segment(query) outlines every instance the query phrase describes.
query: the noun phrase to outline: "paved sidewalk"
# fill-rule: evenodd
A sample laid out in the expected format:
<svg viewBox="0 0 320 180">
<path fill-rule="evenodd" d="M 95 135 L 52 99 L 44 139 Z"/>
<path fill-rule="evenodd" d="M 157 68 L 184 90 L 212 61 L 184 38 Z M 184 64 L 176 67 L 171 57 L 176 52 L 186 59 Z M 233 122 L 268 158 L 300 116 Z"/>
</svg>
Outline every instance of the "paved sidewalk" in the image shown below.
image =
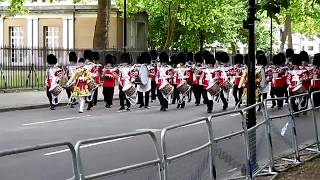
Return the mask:
<svg viewBox="0 0 320 180">
<path fill-rule="evenodd" d="M 41 91 L 35 90 L 33 91 L 12 92 L 10 93 L 0 93 L 0 112 L 4 112 L 18 110 L 34 109 L 39 108 L 49 107 L 49 104 L 48 99 L 46 95 L 46 91 Z M 60 102 L 60 105 L 66 105 L 68 101 L 66 92 L 64 90 L 62 93 L 62 98 Z M 103 101 L 102 87 L 99 87 L 98 98 L 99 101 Z M 114 99 L 118 99 L 119 95 L 118 96 L 119 93 L 118 86 L 115 87 L 114 95 Z"/>
</svg>

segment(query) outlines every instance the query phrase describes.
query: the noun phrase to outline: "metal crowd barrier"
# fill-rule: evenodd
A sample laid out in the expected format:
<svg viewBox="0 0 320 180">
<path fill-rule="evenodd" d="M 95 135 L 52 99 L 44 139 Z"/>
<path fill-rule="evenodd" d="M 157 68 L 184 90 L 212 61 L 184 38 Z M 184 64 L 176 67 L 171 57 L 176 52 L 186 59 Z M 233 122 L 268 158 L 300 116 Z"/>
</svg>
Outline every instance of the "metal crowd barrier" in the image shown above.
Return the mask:
<svg viewBox="0 0 320 180">
<path fill-rule="evenodd" d="M 263 115 L 262 117 L 262 121 L 257 121 L 258 123 L 252 127 L 248 128 L 244 122 L 246 121 L 245 116 L 242 116 L 244 125 L 244 133 L 246 149 L 247 171 L 248 179 L 253 179 L 258 176 L 277 175 L 277 173 L 273 171 L 272 166 L 272 158 L 271 139 L 269 135 L 269 122 L 266 116 L 265 111 L 262 111 Z M 258 103 L 242 109 L 242 114 L 247 114 L 246 112 L 252 109 L 256 109 L 258 107 L 265 110 L 264 103 Z M 267 155 L 267 157 L 264 156 Z"/>
<path fill-rule="evenodd" d="M 141 131 L 128 133 L 96 138 L 78 141 L 75 146 L 76 156 L 77 161 L 79 169 L 79 174 L 80 180 L 98 179 L 104 177 L 124 172 L 124 173 L 128 171 L 150 166 L 153 165 L 157 165 L 160 179 L 162 178 L 161 171 L 161 158 L 160 151 L 156 138 L 155 134 L 150 130 L 143 130 Z M 82 164 L 83 162 L 81 156 L 80 149 L 82 145 L 109 141 L 114 140 L 139 136 L 143 136 L 141 135 L 147 135 L 152 139 L 155 150 L 157 156 L 156 159 L 136 164 L 123 167 L 106 171 L 85 176 Z"/>
<path fill-rule="evenodd" d="M 296 151 L 296 159 L 300 161 L 301 161 L 299 151 L 301 149 L 310 150 L 308 151 L 313 151 L 313 149 L 306 147 L 309 147 L 313 145 L 317 142 L 317 138 L 315 136 L 311 135 L 310 135 L 309 139 L 302 141 L 307 138 L 303 137 L 302 138 L 302 134 L 299 135 L 297 122 L 301 114 L 306 115 L 308 111 L 309 112 L 312 112 L 313 117 L 314 115 L 314 108 L 313 106 L 314 102 L 311 102 L 311 107 L 309 106 L 308 101 L 310 100 L 310 96 L 308 92 L 303 94 L 295 95 L 289 97 L 289 108 L 292 114 L 292 126 L 294 134 L 295 132 L 294 137 L 296 138 L 295 142 L 298 143 L 295 145 Z M 305 120 L 302 125 L 306 128 L 308 124 Z M 309 131 L 303 133 L 304 136 L 308 136 Z M 309 128 L 313 128 L 310 126 L 315 126 L 315 121 L 312 122 L 314 123 L 310 125 Z M 294 106 L 297 106 L 298 110 L 297 108 L 295 112 Z M 317 134 L 317 130 L 315 130 L 315 134 Z M 303 106 L 302 102 L 303 103 L 305 104 Z M 306 143 L 308 144 L 303 144 Z"/>
<path fill-rule="evenodd" d="M 315 102 L 315 97 L 317 94 L 320 98 L 320 91 L 316 91 L 311 93 L 311 100 L 312 110 L 313 108 L 312 112 L 314 127 L 316 143 L 316 151 L 315 149 L 311 149 L 311 148 L 308 150 L 315 150 L 316 152 L 320 152 L 320 146 L 319 142 L 320 144 L 319 138 L 318 125 L 316 113 L 316 110 L 320 109 L 320 103 L 319 101 L 319 106 L 316 106 L 314 102 Z M 320 100 L 320 99 L 316 99 L 319 100 Z"/>
<path fill-rule="evenodd" d="M 71 143 L 67 142 L 59 142 L 57 143 L 52 143 L 37 145 L 29 147 L 17 149 L 8 150 L 0 152 L 0 157 L 8 156 L 18 154 L 29 152 L 33 151 L 46 149 L 58 147 L 65 146 L 67 146 L 71 153 L 72 157 L 72 161 L 74 177 L 70 179 L 74 180 L 78 180 L 79 178 L 77 162 L 76 157 L 76 153 L 74 147 Z"/>
<path fill-rule="evenodd" d="M 163 173 L 163 178 L 164 180 L 168 180 L 168 164 L 172 161 L 179 158 L 198 152 L 206 148 L 209 148 L 209 160 L 210 164 L 209 169 L 210 167 L 209 175 L 210 179 L 215 179 L 216 177 L 215 164 L 213 156 L 213 133 L 211 127 L 211 121 L 207 118 L 202 118 L 188 122 L 170 126 L 163 129 L 161 133 L 161 145 L 162 153 Z M 202 122 L 202 123 L 206 123 L 208 135 L 208 141 L 204 144 L 196 148 L 191 149 L 181 153 L 175 155 L 170 157 L 167 156 L 167 145 L 166 136 L 167 132 L 172 130 L 186 127 L 195 125 Z"/>
<path fill-rule="evenodd" d="M 245 118 L 241 118 L 241 125 L 240 130 L 220 137 L 216 137 L 213 133 L 214 145 L 213 143 L 214 149 L 214 154 L 213 158 L 215 163 L 217 178 L 215 179 L 239 179 L 248 177 L 248 169 L 249 169 L 246 156 L 246 151 L 247 153 L 246 146 L 242 142 L 246 143 L 243 127 L 244 124 L 243 119 Z M 223 117 L 230 115 L 238 115 L 243 116 L 243 112 L 240 110 L 233 111 L 225 112 L 215 114 L 209 117 L 213 127 L 215 125 L 213 120 L 216 118 Z M 237 149 L 231 148 L 229 147 L 231 144 L 226 143 L 232 139 L 236 139 L 232 144 L 233 147 L 237 147 Z M 220 170 L 221 166 L 234 168 L 228 171 L 224 169 Z M 237 153 L 242 155 L 235 157 L 232 155 Z M 241 154 L 240 149 L 244 151 Z M 221 163 L 217 163 L 220 159 Z M 243 150 L 241 147 L 243 144 Z M 234 175 L 230 175 L 231 172 Z M 239 144 L 234 144 L 238 142 Z M 239 139 L 237 139 L 240 138 L 240 142 Z"/>
<path fill-rule="evenodd" d="M 300 163 L 299 152 L 297 140 L 296 128 L 292 110 L 290 107 L 290 101 L 289 104 L 289 112 L 283 114 L 270 116 L 266 105 L 265 108 L 266 118 L 269 122 L 268 123 L 269 128 L 268 129 L 268 134 L 270 141 L 270 145 L 272 156 L 270 160 L 271 166 L 273 170 L 274 168 L 274 159 L 294 153 L 294 159 L 282 158 L 281 159 L 295 164 Z M 285 124 L 281 130 L 277 129 L 273 131 L 272 129 L 273 127 L 273 122 L 278 123 L 281 119 L 284 120 Z M 285 100 L 288 98 L 282 97 L 278 98 L 276 98 L 266 99 L 264 102 L 265 106 L 269 101 L 278 100 Z M 278 135 L 277 140 L 281 140 L 281 142 L 275 143 L 277 142 L 272 140 L 275 135 Z M 287 134 L 287 130 L 292 130 L 288 133 Z M 288 140 L 286 136 L 290 136 Z M 283 146 L 288 145 L 288 148 Z M 276 131 L 281 131 L 281 133 L 280 133 Z M 279 152 L 274 152 L 278 150 Z M 284 119 L 288 118 L 288 120 Z"/>
</svg>

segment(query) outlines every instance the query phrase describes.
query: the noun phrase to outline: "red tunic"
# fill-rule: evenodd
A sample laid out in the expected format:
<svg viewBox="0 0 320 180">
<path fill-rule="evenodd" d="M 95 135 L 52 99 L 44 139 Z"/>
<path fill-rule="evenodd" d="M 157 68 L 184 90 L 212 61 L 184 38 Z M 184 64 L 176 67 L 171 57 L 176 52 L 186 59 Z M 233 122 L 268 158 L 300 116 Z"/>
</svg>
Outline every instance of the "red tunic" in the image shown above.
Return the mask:
<svg viewBox="0 0 320 180">
<path fill-rule="evenodd" d="M 302 83 L 303 86 L 308 90 L 310 86 L 308 85 L 310 81 L 310 76 L 308 71 L 304 69 L 299 69 L 295 70 L 290 70 L 288 73 L 287 79 L 287 83 L 289 86 L 289 92 L 293 92 L 291 91 L 299 84 L 297 83 Z"/>
<path fill-rule="evenodd" d="M 310 70 L 311 80 L 311 88 L 319 90 L 320 88 L 320 67 L 314 67 L 312 68 L 314 69 Z"/>
<path fill-rule="evenodd" d="M 115 82 L 116 74 L 112 69 L 103 69 L 103 72 L 102 73 L 104 74 L 103 79 L 103 87 L 113 87 L 115 86 Z"/>
<path fill-rule="evenodd" d="M 47 80 L 46 78 L 47 83 L 47 87 L 50 89 L 53 84 L 53 81 L 60 81 L 61 77 L 61 71 L 62 71 L 59 67 L 53 66 L 55 67 L 50 67 L 47 71 Z"/>
<path fill-rule="evenodd" d="M 271 82 L 271 87 L 274 88 L 282 88 L 284 87 L 286 83 L 285 78 L 284 78 L 286 74 L 284 73 L 286 72 L 284 68 L 279 66 L 273 66 L 269 67 L 266 73 L 267 79 L 267 81 Z"/>
</svg>

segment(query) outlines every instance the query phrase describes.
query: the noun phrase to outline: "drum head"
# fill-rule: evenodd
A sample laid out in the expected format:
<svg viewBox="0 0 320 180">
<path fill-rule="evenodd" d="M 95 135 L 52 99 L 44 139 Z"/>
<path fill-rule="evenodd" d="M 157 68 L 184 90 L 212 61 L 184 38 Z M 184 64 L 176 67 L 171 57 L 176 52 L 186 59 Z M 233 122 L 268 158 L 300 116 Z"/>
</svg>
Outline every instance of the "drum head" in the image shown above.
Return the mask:
<svg viewBox="0 0 320 180">
<path fill-rule="evenodd" d="M 292 89 L 294 90 L 291 91 L 295 92 L 302 88 L 302 84 L 299 85 Z"/>
<path fill-rule="evenodd" d="M 148 69 L 146 65 L 141 65 L 139 72 L 139 74 L 141 82 L 142 85 L 146 85 L 148 83 L 149 77 L 149 73 Z"/>
</svg>

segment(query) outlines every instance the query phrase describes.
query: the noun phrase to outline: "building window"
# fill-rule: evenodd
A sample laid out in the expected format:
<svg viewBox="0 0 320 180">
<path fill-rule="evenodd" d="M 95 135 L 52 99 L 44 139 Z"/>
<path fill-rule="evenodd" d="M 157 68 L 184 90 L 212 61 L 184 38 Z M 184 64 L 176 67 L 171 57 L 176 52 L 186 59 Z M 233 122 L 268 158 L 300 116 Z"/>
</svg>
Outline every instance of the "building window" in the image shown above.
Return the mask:
<svg viewBox="0 0 320 180">
<path fill-rule="evenodd" d="M 313 51 L 314 47 L 312 46 L 308 46 L 308 51 Z"/>
<path fill-rule="evenodd" d="M 59 46 L 59 28 L 57 27 L 45 26 L 44 29 L 44 47 L 49 48 L 58 48 Z"/>
<path fill-rule="evenodd" d="M 23 55 L 22 50 L 17 49 L 20 48 L 23 46 L 23 31 L 22 27 L 16 26 L 12 26 L 10 27 L 9 28 L 9 32 L 11 52 L 11 61 L 14 62 L 22 62 Z"/>
</svg>

